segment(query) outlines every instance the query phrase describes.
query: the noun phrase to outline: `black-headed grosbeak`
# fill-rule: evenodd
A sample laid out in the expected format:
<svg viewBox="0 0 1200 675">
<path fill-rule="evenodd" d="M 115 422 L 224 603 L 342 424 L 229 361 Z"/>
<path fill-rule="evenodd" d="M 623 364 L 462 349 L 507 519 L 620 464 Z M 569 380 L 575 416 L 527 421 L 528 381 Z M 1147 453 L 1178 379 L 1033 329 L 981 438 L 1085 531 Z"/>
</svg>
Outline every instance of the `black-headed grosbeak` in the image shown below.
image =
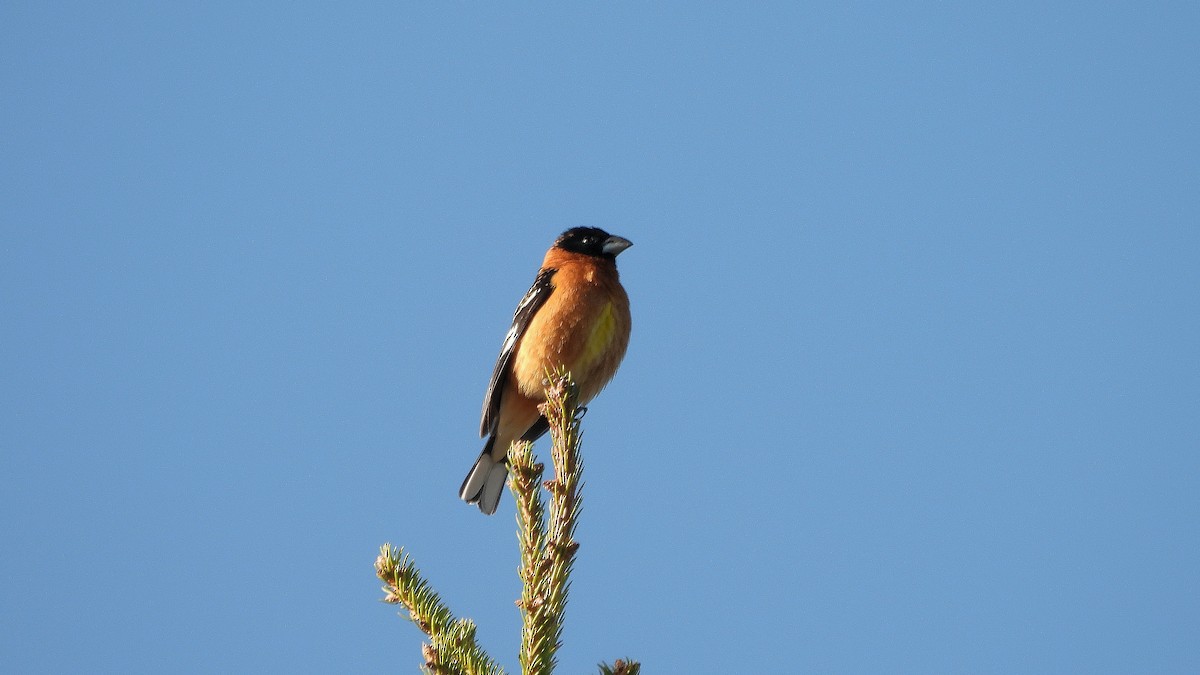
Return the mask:
<svg viewBox="0 0 1200 675">
<path fill-rule="evenodd" d="M 460 497 L 490 516 L 496 510 L 508 475 L 506 456 L 511 442 L 536 440 L 549 429 L 537 406 L 544 402 L 545 373 L 561 366 L 569 369 L 578 388 L 578 401 L 581 406 L 592 400 L 613 377 L 625 353 L 632 328 L 628 297 L 620 282 L 614 258 L 633 244 L 628 240 L 596 228 L 577 227 L 564 232 L 549 249 L 531 288 L 517 306 L 512 324 L 505 338 L 484 399 L 480 435 L 487 438 L 484 449 L 460 487 Z"/>
</svg>

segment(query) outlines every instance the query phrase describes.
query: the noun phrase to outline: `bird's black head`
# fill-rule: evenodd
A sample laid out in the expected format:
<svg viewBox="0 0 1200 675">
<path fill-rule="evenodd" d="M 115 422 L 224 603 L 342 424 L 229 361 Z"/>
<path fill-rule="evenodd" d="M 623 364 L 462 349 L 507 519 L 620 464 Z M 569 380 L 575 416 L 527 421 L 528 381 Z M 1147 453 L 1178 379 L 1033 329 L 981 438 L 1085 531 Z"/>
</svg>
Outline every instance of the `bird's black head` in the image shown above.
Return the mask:
<svg viewBox="0 0 1200 675">
<path fill-rule="evenodd" d="M 576 253 L 612 259 L 616 257 L 619 253 L 632 246 L 632 242 L 621 237 L 612 235 L 599 228 L 587 227 L 577 227 L 568 230 L 558 237 L 554 245 L 559 248 Z"/>
</svg>

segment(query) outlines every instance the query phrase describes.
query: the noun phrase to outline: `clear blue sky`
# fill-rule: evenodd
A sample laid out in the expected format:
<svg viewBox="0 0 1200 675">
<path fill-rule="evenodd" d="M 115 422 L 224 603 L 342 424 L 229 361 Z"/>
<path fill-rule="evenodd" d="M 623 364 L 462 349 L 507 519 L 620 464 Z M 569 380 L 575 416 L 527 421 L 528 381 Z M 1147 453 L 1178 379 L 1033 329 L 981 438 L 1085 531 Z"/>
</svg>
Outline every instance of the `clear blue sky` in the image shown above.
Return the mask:
<svg viewBox="0 0 1200 675">
<path fill-rule="evenodd" d="M 421 634 L 382 603 L 371 565 L 382 542 L 407 546 L 455 612 L 477 619 L 483 644 L 514 670 L 518 628 L 515 529 L 511 497 L 488 519 L 454 494 L 480 447 L 476 432 L 484 388 L 510 316 L 550 241 L 569 225 L 598 225 L 636 242 L 620 261 L 636 324 L 625 365 L 585 418 L 586 502 L 563 654 L 563 673 L 590 672 L 597 661 L 636 656 L 654 673 L 1100 673 L 1200 671 L 1200 18 L 1196 3 L 956 3 L 596 4 L 316 5 L 6 2 L 0 10 L 0 609 L 0 661 L 8 672 L 416 672 Z"/>
</svg>

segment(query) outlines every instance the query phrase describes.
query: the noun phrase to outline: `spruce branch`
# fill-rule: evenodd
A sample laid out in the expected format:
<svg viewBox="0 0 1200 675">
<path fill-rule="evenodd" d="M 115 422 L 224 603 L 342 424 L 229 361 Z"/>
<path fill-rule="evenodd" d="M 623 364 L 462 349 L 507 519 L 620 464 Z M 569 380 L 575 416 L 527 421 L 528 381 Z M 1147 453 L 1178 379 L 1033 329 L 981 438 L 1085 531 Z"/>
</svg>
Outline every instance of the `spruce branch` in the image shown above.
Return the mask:
<svg viewBox="0 0 1200 675">
<path fill-rule="evenodd" d="M 555 647 L 552 632 L 548 631 L 546 620 L 545 576 L 548 571 L 544 554 L 546 545 L 545 508 L 541 495 L 541 481 L 545 466 L 534 462 L 531 443 L 513 443 L 509 450 L 510 488 L 515 498 L 521 559 L 519 574 L 522 581 L 522 596 L 516 603 L 521 612 L 523 624 L 519 659 L 523 674 L 548 673 Z"/>
<path fill-rule="evenodd" d="M 523 675 L 551 675 L 557 663 L 572 569 L 579 545 L 574 536 L 581 508 L 582 472 L 580 420 L 585 409 L 578 407 L 578 392 L 567 370 L 547 372 L 545 402 L 538 408 L 548 422 L 552 442 L 553 478 L 543 482 L 545 465 L 535 462 L 530 442 L 513 442 L 508 451 L 509 487 L 515 497 L 521 562 L 519 573 L 524 587 L 516 604 L 522 614 L 523 626 L 519 657 Z M 413 622 L 430 637 L 422 647 L 425 662 L 422 671 L 434 675 L 503 675 L 503 670 L 475 643 L 475 624 L 467 619 L 456 619 L 416 569 L 408 553 L 385 543 L 376 562 L 376 573 L 384 583 L 385 601 L 404 606 Z M 618 659 L 613 665 L 599 664 L 601 675 L 640 675 L 640 663 Z M 549 495 L 548 505 L 542 493 L 543 487 Z"/>
<path fill-rule="evenodd" d="M 552 647 L 548 657 L 548 674 L 556 664 L 555 653 L 560 645 L 570 584 L 569 579 L 578 545 L 573 536 L 581 508 L 582 464 L 579 453 L 581 435 L 577 410 L 578 392 L 568 372 L 560 371 L 551 375 L 546 392 L 546 402 L 539 408 L 549 424 L 552 441 L 551 454 L 555 471 L 554 479 L 544 484 L 550 494 L 549 521 L 544 558 L 547 562 L 548 573 L 543 583 L 546 606 L 544 630 Z"/>
<path fill-rule="evenodd" d="M 618 659 L 611 667 L 605 663 L 599 664 L 600 671 L 600 675 L 640 675 L 640 663 Z"/>
<path fill-rule="evenodd" d="M 401 605 L 406 608 L 413 623 L 430 637 L 430 642 L 423 646 L 426 672 L 436 675 L 503 675 L 503 670 L 490 659 L 475 642 L 475 624 L 467 619 L 456 619 L 420 574 L 408 553 L 401 548 L 394 549 L 390 544 L 384 544 L 375 563 L 376 575 L 384 582 L 385 602 Z"/>
<path fill-rule="evenodd" d="M 510 487 L 518 506 L 518 534 L 522 555 L 520 574 L 524 584 L 522 598 L 517 603 L 523 618 L 523 635 L 520 660 L 525 675 L 549 675 L 557 664 L 556 652 L 560 646 L 572 568 L 579 545 L 574 536 L 581 507 L 582 474 L 580 417 L 577 390 L 568 371 L 547 372 L 546 402 L 538 408 L 548 422 L 552 441 L 553 479 L 541 484 L 544 466 L 534 463 L 529 444 L 514 445 L 510 450 L 509 459 L 511 472 Z M 549 515 L 541 497 L 541 486 L 549 493 Z"/>
</svg>

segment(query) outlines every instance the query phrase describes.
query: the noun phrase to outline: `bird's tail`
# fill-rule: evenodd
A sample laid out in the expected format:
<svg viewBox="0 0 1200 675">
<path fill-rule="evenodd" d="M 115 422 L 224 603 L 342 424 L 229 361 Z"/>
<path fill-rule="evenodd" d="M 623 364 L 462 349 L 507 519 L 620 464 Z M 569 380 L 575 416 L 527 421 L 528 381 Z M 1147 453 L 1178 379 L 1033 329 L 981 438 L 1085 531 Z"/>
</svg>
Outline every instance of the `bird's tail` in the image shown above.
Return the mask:
<svg viewBox="0 0 1200 675">
<path fill-rule="evenodd" d="M 492 515 L 497 507 L 505 485 L 508 473 L 506 460 L 495 461 L 490 452 L 496 439 L 492 436 L 460 487 L 460 498 L 470 504 L 477 504 L 480 511 L 486 515 Z"/>
</svg>

